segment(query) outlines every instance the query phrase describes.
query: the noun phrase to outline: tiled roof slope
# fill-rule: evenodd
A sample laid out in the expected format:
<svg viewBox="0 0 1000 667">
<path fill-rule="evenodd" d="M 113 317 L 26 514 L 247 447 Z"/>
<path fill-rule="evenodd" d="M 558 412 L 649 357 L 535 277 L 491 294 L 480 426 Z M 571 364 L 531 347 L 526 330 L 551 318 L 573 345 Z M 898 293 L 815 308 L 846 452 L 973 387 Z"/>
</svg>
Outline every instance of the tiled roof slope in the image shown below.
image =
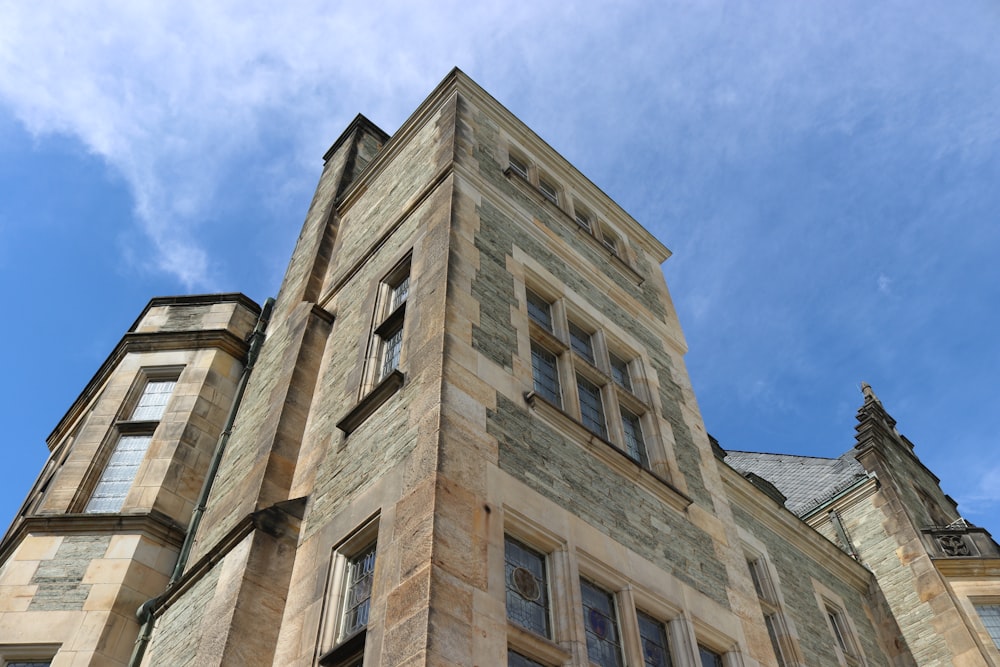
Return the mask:
<svg viewBox="0 0 1000 667">
<path fill-rule="evenodd" d="M 785 506 L 795 514 L 802 516 L 859 480 L 867 477 L 866 471 L 848 452 L 836 459 L 780 454 L 774 454 L 726 450 L 725 462 L 740 473 L 753 473 L 772 483 L 786 498 Z"/>
</svg>

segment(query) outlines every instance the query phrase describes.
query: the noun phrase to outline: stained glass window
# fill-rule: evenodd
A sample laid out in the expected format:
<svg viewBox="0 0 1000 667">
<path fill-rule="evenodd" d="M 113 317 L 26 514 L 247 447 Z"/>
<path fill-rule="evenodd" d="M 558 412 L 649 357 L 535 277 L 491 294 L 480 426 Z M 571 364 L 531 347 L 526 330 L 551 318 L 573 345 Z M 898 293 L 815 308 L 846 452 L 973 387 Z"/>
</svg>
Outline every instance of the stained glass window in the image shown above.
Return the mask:
<svg viewBox="0 0 1000 667">
<path fill-rule="evenodd" d="M 664 625 L 654 618 L 640 611 L 637 613 L 640 639 L 644 664 L 648 667 L 671 667 L 672 664 Z"/>
<path fill-rule="evenodd" d="M 507 618 L 516 624 L 543 636 L 549 637 L 549 608 L 545 556 L 522 543 L 508 536 L 505 540 L 505 569 Z"/>
<path fill-rule="evenodd" d="M 624 667 L 614 600 L 613 595 L 588 581 L 581 579 L 581 587 L 583 602 L 583 613 L 587 644 L 587 654 L 590 662 L 601 667 Z"/>
</svg>

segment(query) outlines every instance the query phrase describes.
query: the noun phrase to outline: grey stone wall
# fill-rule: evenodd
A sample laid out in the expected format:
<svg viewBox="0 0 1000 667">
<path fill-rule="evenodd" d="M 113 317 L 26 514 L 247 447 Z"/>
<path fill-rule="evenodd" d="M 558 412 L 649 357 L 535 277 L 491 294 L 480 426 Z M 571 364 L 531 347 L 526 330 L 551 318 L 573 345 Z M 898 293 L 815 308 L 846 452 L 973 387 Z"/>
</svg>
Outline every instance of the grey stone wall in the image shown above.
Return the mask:
<svg viewBox="0 0 1000 667">
<path fill-rule="evenodd" d="M 488 411 L 487 430 L 499 441 L 499 464 L 502 469 L 599 529 L 610 537 L 721 604 L 728 607 L 727 576 L 714 551 L 713 539 L 684 518 L 677 518 L 676 511 L 665 507 L 631 480 L 621 477 L 601 462 L 583 454 L 580 447 L 530 415 L 527 410 L 499 394 L 496 411 Z M 654 522 L 671 526 L 668 533 L 655 526 Z"/>
<path fill-rule="evenodd" d="M 841 597 L 847 607 L 844 611 L 850 616 L 859 635 L 857 638 L 870 667 L 893 664 L 881 649 L 878 632 L 871 622 L 871 602 L 867 597 L 845 583 L 819 563 L 804 554 L 799 547 L 775 533 L 740 506 L 733 504 L 732 511 L 737 524 L 746 529 L 766 545 L 769 558 L 776 571 L 779 579 L 775 584 L 781 591 L 785 605 L 783 611 L 793 619 L 798 633 L 797 641 L 807 665 L 818 667 L 826 665 L 837 667 L 835 640 L 828 626 L 825 611 L 819 607 L 812 582 L 814 578 Z M 803 532 L 810 529 L 803 525 Z"/>
<path fill-rule="evenodd" d="M 40 561 L 30 583 L 38 586 L 27 611 L 82 610 L 91 588 L 90 584 L 83 584 L 82 580 L 92 561 L 104 556 L 110 541 L 110 536 L 69 535 L 64 538 L 52 559 Z"/>
<path fill-rule="evenodd" d="M 152 641 L 148 649 L 145 664 L 152 665 L 167 665 L 178 667 L 196 666 L 201 636 L 202 621 L 205 611 L 210 605 L 215 594 L 222 568 L 221 562 L 198 581 L 171 607 L 157 620 Z"/>
</svg>

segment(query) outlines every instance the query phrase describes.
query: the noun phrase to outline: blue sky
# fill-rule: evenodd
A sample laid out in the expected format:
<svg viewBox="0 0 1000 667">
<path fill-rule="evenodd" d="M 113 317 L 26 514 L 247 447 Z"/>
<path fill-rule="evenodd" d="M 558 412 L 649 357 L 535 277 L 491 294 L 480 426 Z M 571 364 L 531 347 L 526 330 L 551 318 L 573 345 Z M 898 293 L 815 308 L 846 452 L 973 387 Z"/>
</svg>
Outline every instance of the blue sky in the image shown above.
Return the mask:
<svg viewBox="0 0 1000 667">
<path fill-rule="evenodd" d="M 1000 398 L 1000 267 L 1000 186 L 1000 6 L 991 2 L 770 2 L 460 3 L 261 2 L 4 2 L 0 14 L 0 274 L 7 308 L 1 337 L 8 359 L 0 409 L 6 482 L 0 489 L 0 524 L 10 521 L 46 457 L 45 438 L 151 296 L 240 290 L 258 301 L 275 294 L 320 171 L 324 152 L 358 111 L 392 133 L 453 66 L 460 66 L 674 251 L 664 268 L 689 343 L 688 366 L 708 429 L 728 448 L 834 457 L 852 446 L 860 381 L 869 382 L 966 517 L 1000 537 Z"/>
</svg>

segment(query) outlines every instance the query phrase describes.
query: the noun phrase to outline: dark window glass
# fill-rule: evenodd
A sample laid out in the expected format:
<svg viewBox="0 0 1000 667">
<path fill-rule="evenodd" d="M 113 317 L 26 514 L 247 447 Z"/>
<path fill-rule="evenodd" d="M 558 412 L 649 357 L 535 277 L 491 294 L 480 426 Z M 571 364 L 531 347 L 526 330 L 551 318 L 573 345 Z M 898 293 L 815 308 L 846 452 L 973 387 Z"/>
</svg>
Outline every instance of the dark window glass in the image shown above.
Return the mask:
<svg viewBox="0 0 1000 667">
<path fill-rule="evenodd" d="M 582 423 L 586 428 L 602 438 L 607 438 L 606 422 L 599 388 L 578 374 L 577 381 Z"/>
<path fill-rule="evenodd" d="M 703 646 L 699 645 L 699 656 L 702 667 L 723 667 L 723 663 L 721 655 Z"/>
<path fill-rule="evenodd" d="M 999 650 L 1000 648 L 1000 605 L 976 605 L 976 609 L 986 629 Z"/>
<path fill-rule="evenodd" d="M 561 406 L 561 400 L 556 357 L 552 353 L 532 342 L 531 348 L 533 380 L 534 380 L 534 391 L 557 406 Z"/>
<path fill-rule="evenodd" d="M 528 314 L 533 320 L 544 328 L 549 331 L 553 330 L 551 310 L 551 304 L 539 295 L 527 289 L 526 291 Z"/>
<path fill-rule="evenodd" d="M 648 467 L 649 463 L 642 433 L 640 418 L 623 408 L 621 412 L 624 437 L 626 452 L 631 458 L 638 462 L 644 467 Z"/>
<path fill-rule="evenodd" d="M 508 650 L 508 667 L 545 667 L 545 666 L 512 650 Z"/>
<path fill-rule="evenodd" d="M 592 335 L 570 321 L 569 327 L 571 346 L 579 355 L 591 363 L 594 364 L 594 355 L 592 339 Z"/>
<path fill-rule="evenodd" d="M 609 354 L 613 381 L 617 384 L 628 391 L 632 392 L 632 385 L 627 362 L 618 357 L 613 354 Z"/>
</svg>

